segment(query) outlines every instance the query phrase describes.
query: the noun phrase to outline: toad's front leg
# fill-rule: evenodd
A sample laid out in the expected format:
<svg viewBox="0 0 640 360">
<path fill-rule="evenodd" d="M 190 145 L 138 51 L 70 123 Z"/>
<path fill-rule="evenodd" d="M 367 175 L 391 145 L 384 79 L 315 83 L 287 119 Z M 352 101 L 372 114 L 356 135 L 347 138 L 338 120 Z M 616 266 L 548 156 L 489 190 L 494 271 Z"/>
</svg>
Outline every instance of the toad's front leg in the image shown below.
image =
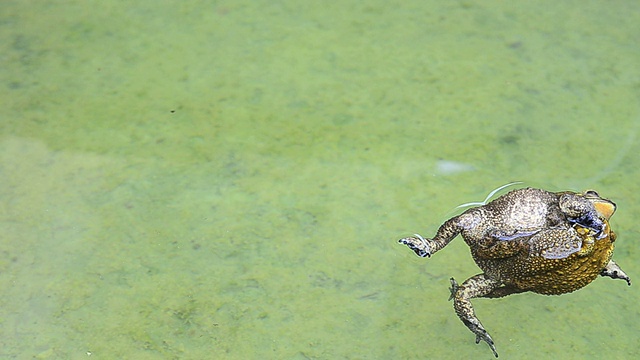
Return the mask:
<svg viewBox="0 0 640 360">
<path fill-rule="evenodd" d="M 495 357 L 498 357 L 494 342 L 479 320 L 476 316 L 472 305 L 470 299 L 484 296 L 490 293 L 499 287 L 501 283 L 495 280 L 489 278 L 483 274 L 479 274 L 468 279 L 460 285 L 451 277 L 451 295 L 450 300 L 453 299 L 455 312 L 461 320 L 476 336 L 476 344 L 482 340 L 486 342 L 492 350 Z"/>
<path fill-rule="evenodd" d="M 601 272 L 600 275 L 610 277 L 614 279 L 622 279 L 626 281 L 629 286 L 631 285 L 631 281 L 628 275 L 611 259 L 606 266 Z"/>
</svg>

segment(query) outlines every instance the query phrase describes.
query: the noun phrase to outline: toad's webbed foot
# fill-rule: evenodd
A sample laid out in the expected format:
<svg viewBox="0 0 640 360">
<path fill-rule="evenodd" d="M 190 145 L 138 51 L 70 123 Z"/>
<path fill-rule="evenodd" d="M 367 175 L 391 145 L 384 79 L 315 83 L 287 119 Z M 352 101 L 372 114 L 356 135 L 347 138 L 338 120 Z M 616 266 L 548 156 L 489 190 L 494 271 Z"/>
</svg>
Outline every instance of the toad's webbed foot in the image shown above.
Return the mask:
<svg viewBox="0 0 640 360">
<path fill-rule="evenodd" d="M 407 245 L 410 249 L 414 251 L 418 256 L 423 257 L 430 257 L 432 253 L 431 247 L 429 244 L 429 240 L 425 238 L 418 234 L 414 234 L 414 236 L 401 239 L 398 242 L 401 244 Z"/>
<path fill-rule="evenodd" d="M 622 279 L 626 281 L 629 286 L 631 285 L 631 281 L 628 275 L 612 260 L 610 260 L 604 269 L 600 273 L 601 276 L 605 276 L 610 277 L 614 279 Z"/>
<path fill-rule="evenodd" d="M 467 327 L 471 331 L 476 335 L 476 345 L 481 341 L 486 342 L 497 359 L 498 355 L 494 341 L 476 316 L 470 301 L 471 298 L 480 297 L 492 292 L 500 284 L 494 280 L 490 279 L 483 274 L 479 274 L 465 281 L 462 285 L 458 285 L 454 278 L 450 278 L 451 284 L 451 293 L 450 300 L 453 299 L 455 312 L 461 320 Z"/>
<path fill-rule="evenodd" d="M 485 341 L 488 345 L 497 359 L 498 355 L 493 339 L 484 328 L 480 322 L 475 319 L 477 321 L 471 322 L 465 322 L 465 324 L 470 330 L 476 334 L 476 338 L 475 343 L 478 344 L 482 341 Z"/>
</svg>

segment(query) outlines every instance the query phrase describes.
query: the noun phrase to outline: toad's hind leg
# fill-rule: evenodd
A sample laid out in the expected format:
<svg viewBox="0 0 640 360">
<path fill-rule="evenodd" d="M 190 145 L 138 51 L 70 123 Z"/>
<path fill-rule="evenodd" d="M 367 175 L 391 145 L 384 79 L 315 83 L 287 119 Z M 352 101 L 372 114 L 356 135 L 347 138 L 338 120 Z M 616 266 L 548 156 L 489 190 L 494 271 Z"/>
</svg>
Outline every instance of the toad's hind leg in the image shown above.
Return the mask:
<svg viewBox="0 0 640 360">
<path fill-rule="evenodd" d="M 489 278 L 483 274 L 479 274 L 468 279 L 460 285 L 456 282 L 454 278 L 451 278 L 451 295 L 450 300 L 453 299 L 455 312 L 461 320 L 476 336 L 476 343 L 479 343 L 481 340 L 486 342 L 492 350 L 495 357 L 498 357 L 494 342 L 479 320 L 476 316 L 472 305 L 470 299 L 484 296 L 492 292 L 501 285 L 498 281 Z"/>
<path fill-rule="evenodd" d="M 429 257 L 436 252 L 443 248 L 458 235 L 460 234 L 463 228 L 460 224 L 460 220 L 463 216 L 457 216 L 445 222 L 438 230 L 433 239 L 425 238 L 417 234 L 413 236 L 401 239 L 398 242 L 407 246 L 416 253 L 419 257 Z"/>
</svg>

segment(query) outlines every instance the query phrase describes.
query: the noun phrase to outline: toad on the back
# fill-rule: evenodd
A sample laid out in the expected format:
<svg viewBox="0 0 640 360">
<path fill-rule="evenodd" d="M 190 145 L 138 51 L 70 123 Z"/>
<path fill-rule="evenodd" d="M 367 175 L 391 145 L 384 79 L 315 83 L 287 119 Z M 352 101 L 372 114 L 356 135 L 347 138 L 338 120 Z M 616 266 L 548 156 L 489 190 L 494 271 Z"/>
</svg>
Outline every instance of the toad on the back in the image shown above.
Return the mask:
<svg viewBox="0 0 640 360">
<path fill-rule="evenodd" d="M 547 295 L 557 295 L 574 291 L 587 285 L 599 275 L 624 280 L 631 286 L 630 278 L 612 259 L 616 235 L 609 226 L 609 220 L 617 208 L 612 201 L 600 197 L 595 191 L 589 190 L 582 193 L 566 192 L 553 192 L 532 188 L 525 188 L 512 191 L 485 205 L 469 209 L 463 213 L 448 220 L 440 227 L 434 238 L 424 238 L 418 235 L 401 239 L 399 243 L 406 245 L 420 257 L 430 256 L 443 248 L 460 233 L 471 250 L 472 257 L 483 272 L 468 279 L 460 285 L 451 277 L 451 296 L 456 314 L 476 336 L 476 342 L 485 341 L 490 347 L 496 357 L 498 356 L 493 340 L 475 315 L 470 299 L 479 297 L 496 298 L 529 291 Z"/>
</svg>

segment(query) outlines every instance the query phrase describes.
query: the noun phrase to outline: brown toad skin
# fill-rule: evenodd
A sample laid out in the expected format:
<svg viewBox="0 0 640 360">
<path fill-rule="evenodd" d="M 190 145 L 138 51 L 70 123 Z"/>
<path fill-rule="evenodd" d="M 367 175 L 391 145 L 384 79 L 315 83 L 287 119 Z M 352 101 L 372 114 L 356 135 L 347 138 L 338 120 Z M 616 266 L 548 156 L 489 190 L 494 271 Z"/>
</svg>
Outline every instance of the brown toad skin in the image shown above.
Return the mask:
<svg viewBox="0 0 640 360">
<path fill-rule="evenodd" d="M 600 275 L 624 280 L 631 286 L 630 278 L 612 259 L 616 235 L 610 228 L 609 220 L 617 207 L 612 201 L 602 198 L 594 191 L 589 190 L 581 193 L 569 192 L 549 192 L 541 189 L 525 188 L 511 191 L 485 205 L 469 209 L 442 224 L 433 238 L 424 238 L 420 235 L 399 239 L 400 243 L 406 245 L 420 257 L 430 256 L 440 250 L 460 234 L 469 247 L 473 258 L 483 272 L 468 279 L 460 285 L 451 277 L 451 296 L 456 314 L 476 336 L 476 342 L 485 341 L 497 357 L 494 341 L 476 316 L 470 300 L 478 297 L 495 298 L 528 291 L 548 295 L 558 295 L 574 291 L 587 285 Z"/>
<path fill-rule="evenodd" d="M 479 267 L 488 275 L 499 279 L 507 286 L 546 295 L 557 295 L 572 292 L 587 285 L 598 277 L 612 257 L 616 235 L 609 227 L 607 220 L 606 235 L 597 240 L 587 234 L 577 235 L 583 241 L 580 250 L 564 258 L 548 259 L 540 255 L 534 254 L 523 244 L 517 244 L 522 250 L 510 257 L 497 259 L 487 259 L 485 254 L 477 250 L 471 251 L 473 257 Z M 543 231 L 544 238 L 537 241 L 546 241 L 554 237 L 565 237 L 570 230 L 563 229 Z M 575 226 L 580 230 L 585 231 L 583 227 Z M 499 245 L 503 245 L 506 243 L 501 241 Z M 489 295 L 485 297 L 498 297 Z M 526 239 L 531 242 L 531 237 Z"/>
</svg>

